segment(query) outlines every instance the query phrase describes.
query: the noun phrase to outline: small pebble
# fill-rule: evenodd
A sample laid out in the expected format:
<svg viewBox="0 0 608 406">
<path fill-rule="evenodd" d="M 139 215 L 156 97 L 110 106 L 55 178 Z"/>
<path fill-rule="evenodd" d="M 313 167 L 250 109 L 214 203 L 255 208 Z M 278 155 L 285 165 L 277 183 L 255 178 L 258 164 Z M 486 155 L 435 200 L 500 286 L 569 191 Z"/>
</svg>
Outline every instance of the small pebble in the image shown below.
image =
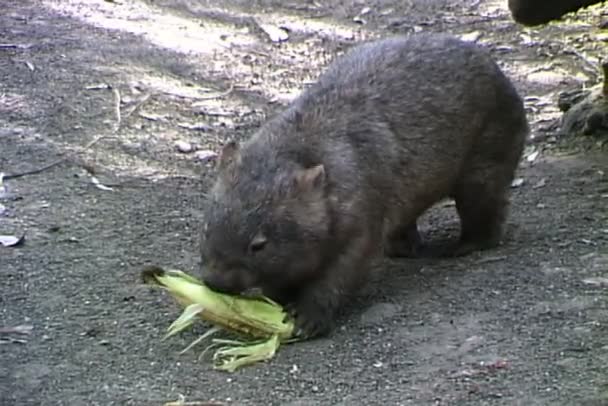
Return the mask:
<svg viewBox="0 0 608 406">
<path fill-rule="evenodd" d="M 206 163 L 216 158 L 218 154 L 216 152 L 209 150 L 200 150 L 195 153 L 195 158 L 203 163 Z"/>
<path fill-rule="evenodd" d="M 522 178 L 517 178 L 515 179 L 514 179 L 511 185 L 512 188 L 516 188 L 522 186 L 524 183 L 524 179 Z"/>
<path fill-rule="evenodd" d="M 534 151 L 526 157 L 526 159 L 528 162 L 532 162 L 536 160 L 537 159 L 539 155 L 539 151 Z"/>
<path fill-rule="evenodd" d="M 177 150 L 182 153 L 188 153 L 192 152 L 194 148 L 193 148 L 192 144 L 189 143 L 184 141 L 176 141 L 174 145 Z"/>
<path fill-rule="evenodd" d="M 286 41 L 289 37 L 288 33 L 284 28 L 271 25 L 261 25 L 262 30 L 268 35 L 272 42 L 281 42 Z"/>
<path fill-rule="evenodd" d="M 468 42 L 476 42 L 481 36 L 482 35 L 481 32 L 477 31 L 473 31 L 462 35 L 460 36 L 461 40 Z"/>
</svg>

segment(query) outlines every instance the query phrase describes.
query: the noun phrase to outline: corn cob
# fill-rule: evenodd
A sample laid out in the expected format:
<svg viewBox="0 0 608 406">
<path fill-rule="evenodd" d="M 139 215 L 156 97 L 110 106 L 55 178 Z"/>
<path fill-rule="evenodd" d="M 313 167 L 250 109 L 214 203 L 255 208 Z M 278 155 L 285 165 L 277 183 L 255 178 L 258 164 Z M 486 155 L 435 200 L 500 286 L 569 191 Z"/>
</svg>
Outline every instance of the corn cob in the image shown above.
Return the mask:
<svg viewBox="0 0 608 406">
<path fill-rule="evenodd" d="M 210 330 L 185 349 L 184 352 L 203 339 L 222 329 L 238 333 L 254 340 L 244 341 L 213 339 L 213 345 L 225 345 L 215 351 L 214 358 L 214 368 L 232 372 L 241 366 L 272 358 L 282 343 L 295 341 L 293 321 L 286 319 L 286 313 L 280 305 L 265 297 L 255 299 L 224 294 L 213 291 L 197 279 L 179 270 L 164 270 L 158 267 L 148 267 L 142 271 L 142 279 L 145 284 L 160 286 L 168 291 L 180 305 L 185 308 L 180 317 L 172 323 L 168 330 L 167 338 L 191 326 L 197 316 L 218 327 Z"/>
</svg>

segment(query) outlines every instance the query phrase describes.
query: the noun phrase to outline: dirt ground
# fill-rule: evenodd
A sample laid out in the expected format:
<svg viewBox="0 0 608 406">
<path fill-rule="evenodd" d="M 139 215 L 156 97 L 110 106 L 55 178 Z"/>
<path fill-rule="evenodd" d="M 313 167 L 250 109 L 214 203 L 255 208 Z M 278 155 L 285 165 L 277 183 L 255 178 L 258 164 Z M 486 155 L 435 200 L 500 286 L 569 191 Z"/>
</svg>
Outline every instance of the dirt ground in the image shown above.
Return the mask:
<svg viewBox="0 0 608 406">
<path fill-rule="evenodd" d="M 562 148 L 555 135 L 560 114 L 556 104 L 558 92 L 595 84 L 600 78 L 594 59 L 605 51 L 607 34 L 599 28 L 608 11 L 595 8 L 546 27 L 526 29 L 513 23 L 503 1 L 411 0 L 407 1 L 149 0 L 27 0 L 2 2 L 0 17 L 0 172 L 8 174 L 0 200 L 0 235 L 27 235 L 24 245 L 0 248 L 0 327 L 33 326 L 29 334 L 0 334 L 0 405 L 160 405 L 184 395 L 187 401 L 212 401 L 239 405 L 608 405 L 608 156 L 605 151 Z M 203 331 L 203 326 L 166 341 L 160 339 L 180 310 L 161 292 L 140 286 L 139 273 L 144 264 L 159 264 L 195 273 L 199 265 L 197 245 L 201 198 L 212 177 L 211 164 L 203 158 L 230 137 L 245 137 L 310 83 L 334 55 L 359 40 L 418 31 L 446 31 L 488 46 L 525 98 L 533 133 L 513 191 L 513 206 L 504 244 L 498 249 L 454 260 L 385 260 L 371 284 L 360 294 L 330 337 L 283 347 L 271 362 L 228 374 L 212 370 L 208 357 L 198 360 L 195 352 L 182 355 L 178 352 Z M 458 227 L 453 206 L 441 204 L 429 212 L 421 229 L 427 238 L 457 235 Z M 64 157 L 68 159 L 40 173 L 14 178 L 10 175 L 45 166 Z M 284 42 L 273 42 L 266 27 L 283 27 Z M 197 146 L 198 152 L 179 152 L 177 141 Z"/>
</svg>

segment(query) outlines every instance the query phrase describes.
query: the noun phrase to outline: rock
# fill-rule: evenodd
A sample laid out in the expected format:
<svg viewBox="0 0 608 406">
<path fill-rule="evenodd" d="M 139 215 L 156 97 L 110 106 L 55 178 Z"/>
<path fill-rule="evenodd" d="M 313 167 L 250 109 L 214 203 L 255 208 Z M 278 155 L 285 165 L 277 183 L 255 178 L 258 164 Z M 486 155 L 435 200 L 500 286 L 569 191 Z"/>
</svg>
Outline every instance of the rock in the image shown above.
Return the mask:
<svg viewBox="0 0 608 406">
<path fill-rule="evenodd" d="M 203 163 L 206 163 L 216 158 L 218 154 L 215 152 L 211 150 L 200 150 L 195 153 L 195 158 Z"/>
<path fill-rule="evenodd" d="M 193 152 L 194 148 L 192 144 L 185 141 L 175 141 L 175 148 L 181 153 L 188 153 Z"/>
</svg>

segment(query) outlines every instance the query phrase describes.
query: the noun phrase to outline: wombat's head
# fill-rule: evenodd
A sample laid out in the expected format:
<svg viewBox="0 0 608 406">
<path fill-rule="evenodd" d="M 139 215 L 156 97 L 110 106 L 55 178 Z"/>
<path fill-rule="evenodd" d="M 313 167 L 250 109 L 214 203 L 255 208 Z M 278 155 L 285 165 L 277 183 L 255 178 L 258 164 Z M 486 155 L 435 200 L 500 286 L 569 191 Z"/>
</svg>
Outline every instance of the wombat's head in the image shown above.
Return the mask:
<svg viewBox="0 0 608 406">
<path fill-rule="evenodd" d="M 323 164 L 307 167 L 287 162 L 280 163 L 272 157 L 254 150 L 256 146 L 241 147 L 235 142 L 230 142 L 223 149 L 218 160 L 219 174 L 208 198 L 202 232 L 201 247 L 203 278 L 206 284 L 214 290 L 236 294 L 255 287 L 275 291 L 292 288 L 316 276 L 329 240 L 330 219 L 329 209 L 325 195 L 326 176 Z"/>
</svg>

